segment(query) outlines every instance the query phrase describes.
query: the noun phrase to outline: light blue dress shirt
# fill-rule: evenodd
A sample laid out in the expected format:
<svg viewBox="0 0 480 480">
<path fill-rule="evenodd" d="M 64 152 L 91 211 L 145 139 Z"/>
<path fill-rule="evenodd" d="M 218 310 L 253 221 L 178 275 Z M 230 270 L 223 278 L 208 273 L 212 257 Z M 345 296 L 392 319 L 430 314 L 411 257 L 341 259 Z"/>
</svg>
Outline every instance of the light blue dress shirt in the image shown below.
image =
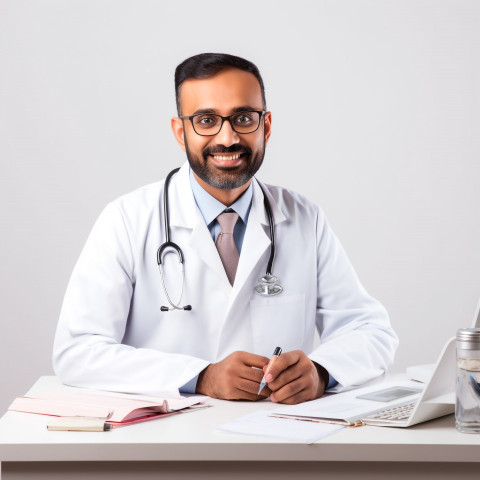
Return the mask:
<svg viewBox="0 0 480 480">
<path fill-rule="evenodd" d="M 212 236 L 215 243 L 221 232 L 220 225 L 216 219 L 225 209 L 229 208 L 235 211 L 240 216 L 235 225 L 233 236 L 239 255 L 241 251 L 247 223 L 252 201 L 253 189 L 252 183 L 236 202 L 230 206 L 226 206 L 217 200 L 201 187 L 190 169 L 190 182 L 196 203 Z"/>
<path fill-rule="evenodd" d="M 201 187 L 195 178 L 190 168 L 190 183 L 196 203 L 212 236 L 214 243 L 221 232 L 221 228 L 216 218 L 220 214 L 227 208 L 234 210 L 239 216 L 235 226 L 233 236 L 239 255 L 241 251 L 252 201 L 253 191 L 252 183 L 237 201 L 230 206 L 225 206 Z M 182 393 L 195 393 L 198 375 L 181 387 L 178 389 Z M 330 376 L 329 383 L 327 388 L 331 388 L 337 384 L 336 380 Z"/>
</svg>

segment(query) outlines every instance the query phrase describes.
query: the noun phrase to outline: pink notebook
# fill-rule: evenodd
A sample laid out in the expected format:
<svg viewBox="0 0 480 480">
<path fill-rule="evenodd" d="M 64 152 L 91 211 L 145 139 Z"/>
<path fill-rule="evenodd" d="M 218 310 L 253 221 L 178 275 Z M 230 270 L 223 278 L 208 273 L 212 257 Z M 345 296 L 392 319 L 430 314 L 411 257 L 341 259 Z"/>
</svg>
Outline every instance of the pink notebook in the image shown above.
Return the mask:
<svg viewBox="0 0 480 480">
<path fill-rule="evenodd" d="M 55 416 L 80 416 L 104 418 L 113 425 L 117 426 L 129 424 L 173 414 L 190 407 L 203 405 L 206 397 L 200 396 L 195 396 L 187 398 L 178 396 L 170 398 L 155 397 L 127 394 L 86 390 L 82 390 L 77 393 L 66 393 L 46 392 L 29 396 L 17 397 L 7 410 Z"/>
</svg>

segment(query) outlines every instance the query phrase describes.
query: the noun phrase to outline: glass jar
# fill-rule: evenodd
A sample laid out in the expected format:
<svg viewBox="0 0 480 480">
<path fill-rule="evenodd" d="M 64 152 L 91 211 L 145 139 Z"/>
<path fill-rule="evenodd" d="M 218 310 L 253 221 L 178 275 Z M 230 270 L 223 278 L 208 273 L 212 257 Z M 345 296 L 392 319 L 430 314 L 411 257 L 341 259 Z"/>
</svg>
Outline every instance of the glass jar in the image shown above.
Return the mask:
<svg viewBox="0 0 480 480">
<path fill-rule="evenodd" d="M 457 361 L 456 376 L 456 405 L 455 409 L 456 425 L 457 430 L 464 433 L 480 433 L 480 328 L 458 329 L 456 340 Z"/>
</svg>

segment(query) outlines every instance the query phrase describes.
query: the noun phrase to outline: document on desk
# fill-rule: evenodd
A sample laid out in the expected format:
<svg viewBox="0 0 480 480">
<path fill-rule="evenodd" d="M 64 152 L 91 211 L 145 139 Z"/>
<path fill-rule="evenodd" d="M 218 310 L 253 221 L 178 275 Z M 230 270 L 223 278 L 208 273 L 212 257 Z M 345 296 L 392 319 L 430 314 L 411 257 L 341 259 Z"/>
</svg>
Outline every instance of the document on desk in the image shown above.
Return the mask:
<svg viewBox="0 0 480 480">
<path fill-rule="evenodd" d="M 61 417 L 83 417 L 102 418 L 113 427 L 121 426 L 170 415 L 205 405 L 206 396 L 193 396 L 188 398 L 174 395 L 168 398 L 137 395 L 79 389 L 79 392 L 72 393 L 68 392 L 46 392 L 35 395 L 16 398 L 7 410 Z"/>
<path fill-rule="evenodd" d="M 219 432 L 269 437 L 287 440 L 293 442 L 310 444 L 322 438 L 345 428 L 344 426 L 315 422 L 300 422 L 290 419 L 283 419 L 269 416 L 270 411 L 264 410 L 260 410 L 244 417 L 239 418 L 220 426 L 215 429 Z"/>
<path fill-rule="evenodd" d="M 372 386 L 354 389 L 343 393 L 329 394 L 318 399 L 296 405 L 280 405 L 277 409 L 270 411 L 270 415 L 282 418 L 293 418 L 301 420 L 319 421 L 350 426 L 359 426 L 363 425 L 362 419 L 376 412 L 405 403 L 405 398 L 416 400 L 419 396 L 424 386 L 415 382 L 386 382 Z M 394 391 L 405 390 L 405 395 L 396 400 L 382 401 L 380 395 L 374 401 L 374 394 L 380 391 L 387 391 L 390 389 Z"/>
</svg>

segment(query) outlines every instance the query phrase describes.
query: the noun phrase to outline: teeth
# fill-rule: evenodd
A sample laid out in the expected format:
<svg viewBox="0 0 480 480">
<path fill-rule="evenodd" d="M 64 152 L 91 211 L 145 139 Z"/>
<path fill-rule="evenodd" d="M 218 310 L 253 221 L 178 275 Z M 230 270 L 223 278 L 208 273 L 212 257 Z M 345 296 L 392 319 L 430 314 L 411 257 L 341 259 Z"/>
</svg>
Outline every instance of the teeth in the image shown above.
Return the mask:
<svg viewBox="0 0 480 480">
<path fill-rule="evenodd" d="M 235 154 L 237 155 L 229 156 L 222 156 L 214 155 L 214 159 L 219 160 L 235 160 L 239 158 L 240 158 L 241 154 Z"/>
</svg>

